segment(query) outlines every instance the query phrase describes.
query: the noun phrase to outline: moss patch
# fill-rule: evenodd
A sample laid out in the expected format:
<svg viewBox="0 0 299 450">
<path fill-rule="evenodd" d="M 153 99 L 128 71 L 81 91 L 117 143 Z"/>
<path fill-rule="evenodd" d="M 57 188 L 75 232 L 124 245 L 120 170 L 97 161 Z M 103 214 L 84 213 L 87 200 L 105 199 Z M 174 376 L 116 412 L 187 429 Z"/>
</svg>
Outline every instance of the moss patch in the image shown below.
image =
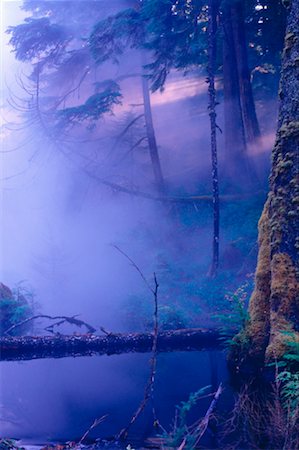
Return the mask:
<svg viewBox="0 0 299 450">
<path fill-rule="evenodd" d="M 264 356 L 268 341 L 270 322 L 270 305 L 269 303 L 271 283 L 270 256 L 270 240 L 269 217 L 269 198 L 264 207 L 259 223 L 259 252 L 257 268 L 255 276 L 255 288 L 250 300 L 249 307 L 249 312 L 250 320 L 246 328 L 235 336 L 231 350 L 228 357 L 230 365 L 238 369 L 248 357 L 258 362 L 264 361 Z"/>
<path fill-rule="evenodd" d="M 299 340 L 299 333 L 295 333 L 295 325 L 299 310 L 299 284 L 296 275 L 295 267 L 289 255 L 284 253 L 278 253 L 273 256 L 271 263 L 271 298 L 270 323 L 271 327 L 270 342 L 266 352 L 266 359 L 271 360 L 278 359 L 282 357 L 286 350 L 286 337 L 285 332 L 294 332 L 295 338 Z"/>
</svg>

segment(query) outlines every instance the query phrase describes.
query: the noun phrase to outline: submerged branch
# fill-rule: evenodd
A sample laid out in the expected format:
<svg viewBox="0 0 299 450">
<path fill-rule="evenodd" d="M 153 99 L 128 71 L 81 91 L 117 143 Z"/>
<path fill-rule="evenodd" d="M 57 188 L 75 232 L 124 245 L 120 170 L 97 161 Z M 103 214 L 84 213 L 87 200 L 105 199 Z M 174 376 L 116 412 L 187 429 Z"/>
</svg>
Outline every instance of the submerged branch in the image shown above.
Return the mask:
<svg viewBox="0 0 299 450">
<path fill-rule="evenodd" d="M 219 399 L 223 391 L 222 383 L 220 383 L 218 388 L 212 401 L 203 419 L 198 428 L 199 434 L 197 441 L 197 445 L 198 444 L 201 438 L 202 438 L 206 431 L 208 427 L 211 418 L 213 414 Z"/>
<path fill-rule="evenodd" d="M 78 446 L 80 446 L 82 445 L 84 441 L 92 430 L 93 429 L 102 423 L 108 416 L 109 415 L 105 415 L 97 419 L 95 419 L 93 423 L 84 434 L 78 443 Z"/>
</svg>

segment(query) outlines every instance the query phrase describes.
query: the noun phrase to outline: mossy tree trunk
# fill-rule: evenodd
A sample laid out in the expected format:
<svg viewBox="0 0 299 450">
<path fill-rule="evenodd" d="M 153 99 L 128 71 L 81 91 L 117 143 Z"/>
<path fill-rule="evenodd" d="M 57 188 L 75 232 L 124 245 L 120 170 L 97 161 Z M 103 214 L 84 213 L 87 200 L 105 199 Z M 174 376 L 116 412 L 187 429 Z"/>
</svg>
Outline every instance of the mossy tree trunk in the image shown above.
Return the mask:
<svg viewBox="0 0 299 450">
<path fill-rule="evenodd" d="M 288 13 L 288 22 L 283 55 L 281 79 L 279 98 L 280 103 L 277 134 L 272 154 L 272 166 L 270 180 L 270 191 L 259 224 L 259 253 L 255 279 L 255 288 L 251 298 L 249 308 L 250 320 L 245 330 L 235 337 L 236 345 L 230 355 L 230 362 L 235 368 L 263 367 L 267 362 L 274 361 L 282 357 L 286 349 L 286 342 L 292 339 L 299 341 L 299 206 L 299 18 L 299 0 L 292 0 Z"/>
</svg>

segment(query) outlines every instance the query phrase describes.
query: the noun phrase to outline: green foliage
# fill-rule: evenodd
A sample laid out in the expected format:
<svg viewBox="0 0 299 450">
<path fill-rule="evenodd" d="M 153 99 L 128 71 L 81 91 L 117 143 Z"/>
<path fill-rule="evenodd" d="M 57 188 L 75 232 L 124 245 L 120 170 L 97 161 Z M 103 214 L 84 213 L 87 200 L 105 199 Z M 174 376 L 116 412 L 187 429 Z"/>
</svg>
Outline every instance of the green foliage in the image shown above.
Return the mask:
<svg viewBox="0 0 299 450">
<path fill-rule="evenodd" d="M 36 58 L 46 57 L 50 55 L 58 55 L 60 51 L 64 48 L 69 39 L 64 27 L 59 25 L 50 23 L 49 18 L 44 17 L 39 19 L 31 18 L 26 18 L 23 24 L 8 28 L 7 32 L 12 35 L 9 43 L 13 46 L 17 59 L 21 61 L 30 61 Z"/>
<path fill-rule="evenodd" d="M 166 447 L 177 448 L 181 445 L 184 438 L 186 443 L 183 449 L 190 450 L 194 449 L 197 437 L 196 434 L 191 431 L 192 427 L 189 426 L 187 421 L 188 419 L 188 413 L 196 406 L 198 402 L 202 397 L 209 390 L 211 386 L 207 386 L 193 393 L 191 393 L 187 401 L 183 402 L 176 407 L 175 421 L 174 422 L 173 428 L 169 433 L 165 432 L 163 433 L 162 437 L 165 441 Z"/>
<path fill-rule="evenodd" d="M 232 336 L 227 333 L 229 329 L 242 330 L 248 318 L 247 307 L 249 299 L 253 289 L 253 277 L 250 272 L 254 270 L 256 259 L 257 222 L 263 207 L 263 195 L 249 199 L 245 202 L 223 203 L 221 211 L 223 226 L 221 245 L 220 269 L 216 277 L 212 280 L 206 276 L 210 254 L 201 254 L 202 245 L 210 237 L 211 213 L 209 205 L 203 205 L 198 211 L 193 208 L 183 208 L 179 211 L 180 215 L 176 224 L 176 233 L 171 240 L 168 234 L 165 239 L 161 228 L 162 244 L 160 240 L 156 243 L 156 236 L 151 234 L 144 228 L 133 229 L 134 243 L 142 250 L 146 241 L 152 250 L 150 259 L 151 264 L 144 269 L 149 278 L 155 271 L 159 282 L 159 294 L 160 320 L 162 328 L 199 327 L 203 326 L 212 327 L 222 327 L 223 338 L 230 344 Z M 145 329 L 152 330 L 152 300 L 145 291 L 126 300 L 124 307 L 126 324 L 135 330 Z M 226 253 L 226 248 L 230 248 L 234 244 L 240 254 L 239 265 L 230 266 L 230 259 L 235 258 Z"/>
<path fill-rule="evenodd" d="M 299 370 L 298 372 L 299 364 L 299 342 L 293 339 L 292 340 L 293 335 L 291 331 L 283 333 L 291 339 L 287 343 L 287 350 L 283 357 L 283 360 L 279 362 L 279 366 L 283 367 L 283 371 L 277 375 L 277 380 L 282 383 L 282 387 L 281 391 L 283 402 L 283 406 L 288 410 L 289 410 L 292 416 L 299 415 Z"/>
<path fill-rule="evenodd" d="M 221 332 L 226 339 L 227 344 L 235 344 L 235 341 L 226 338 L 230 335 L 228 330 L 243 331 L 248 324 L 250 317 L 248 311 L 248 307 L 249 293 L 252 289 L 252 284 L 248 281 L 241 286 L 234 292 L 226 297 L 228 303 L 228 307 L 225 313 L 215 315 L 215 318 L 221 321 L 221 323 L 226 324 L 221 327 Z"/>
<path fill-rule="evenodd" d="M 105 114 L 109 112 L 111 113 L 114 105 L 121 104 L 121 100 L 122 96 L 120 92 L 120 88 L 118 84 L 110 80 L 109 81 L 108 85 L 102 92 L 97 92 L 88 98 L 84 104 L 74 107 L 66 108 L 57 112 L 57 116 L 60 120 L 59 125 L 64 124 L 69 125 L 86 121 L 94 122 L 101 118 Z M 98 88 L 104 83 L 96 83 L 96 88 Z"/>
<path fill-rule="evenodd" d="M 155 0 L 145 0 L 141 9 L 141 17 L 145 25 L 145 31 L 146 37 L 144 47 L 152 52 L 152 60 L 146 67 L 148 71 L 153 92 L 159 89 L 163 89 L 167 76 L 172 68 L 186 71 L 206 63 L 207 46 L 206 37 L 206 28 L 207 24 L 206 5 L 204 1 L 192 1 L 188 2 L 180 0 L 167 0 L 163 1 Z"/>
<path fill-rule="evenodd" d="M 199 251 L 202 240 L 202 235 L 205 236 L 210 225 L 208 207 L 203 207 L 199 212 L 191 208 L 181 210 L 180 224 L 173 242 L 161 249 L 160 243 L 151 259 L 152 263 L 146 270 L 149 275 L 156 271 L 159 282 L 159 296 L 160 318 L 161 327 L 168 328 L 215 326 L 215 319 L 222 328 L 223 337 L 230 345 L 232 336 L 227 333 L 229 329 L 241 330 L 248 318 L 247 307 L 248 301 L 253 288 L 253 278 L 247 272 L 248 253 L 254 266 L 256 254 L 252 252 L 257 238 L 257 228 L 251 227 L 251 220 L 257 222 L 262 208 L 262 199 L 247 200 L 244 206 L 244 216 L 237 220 L 238 214 L 236 213 L 237 205 L 224 204 L 222 208 L 222 219 L 225 223 L 224 237 L 222 241 L 222 249 L 227 245 L 227 239 L 236 239 L 241 255 L 240 267 L 226 270 L 220 270 L 215 279 L 211 279 L 205 275 L 208 269 L 206 262 L 210 256 L 199 258 Z M 138 330 L 144 328 L 152 330 L 152 305 L 151 300 L 146 293 L 142 293 L 128 299 L 124 307 L 126 324 L 131 328 Z M 144 248 L 144 240 L 152 242 L 150 247 L 154 247 L 155 237 L 139 229 L 134 231 L 135 242 L 139 242 L 140 248 Z M 185 243 L 184 252 L 175 253 L 174 248 L 180 241 Z M 226 256 L 224 252 L 221 256 L 221 262 L 224 266 Z M 239 207 L 243 210 L 243 206 L 238 201 Z M 236 274 L 241 268 L 243 273 Z M 242 270 L 243 260 L 245 263 Z"/>
<path fill-rule="evenodd" d="M 225 238 L 231 241 L 238 242 L 238 246 L 242 253 L 247 254 L 251 251 L 257 239 L 257 232 L 258 222 L 262 211 L 266 195 L 262 193 L 253 197 L 246 198 L 242 201 L 230 202 L 221 209 L 222 221 L 222 225 Z"/>
<path fill-rule="evenodd" d="M 114 62 L 118 62 L 118 58 L 127 48 L 134 47 L 140 47 L 143 40 L 143 26 L 138 12 L 133 9 L 127 9 L 119 13 L 98 22 L 94 27 L 89 39 L 89 47 L 94 58 L 97 63 L 100 64 L 110 59 Z"/>
<path fill-rule="evenodd" d="M 206 38 L 205 33 L 207 20 L 204 2 L 191 2 L 172 0 L 146 0 L 141 3 L 140 10 L 128 9 L 97 23 L 94 27 L 89 39 L 89 45 L 92 54 L 97 63 L 102 63 L 108 59 L 118 63 L 119 56 L 128 48 L 142 48 L 150 51 L 151 61 L 145 67 L 148 73 L 148 77 L 151 81 L 152 90 L 162 89 L 171 68 L 186 70 L 199 65 L 206 61 Z"/>
<path fill-rule="evenodd" d="M 185 71 L 205 65 L 207 60 L 207 2 L 200 0 L 195 1 L 177 0 L 144 0 L 139 6 L 139 10 L 127 9 L 96 24 L 89 40 L 91 51 L 97 62 L 101 63 L 109 59 L 117 62 L 120 55 L 129 47 L 148 49 L 152 59 L 146 66 L 152 90 L 163 89 L 167 76 L 172 68 Z M 269 3 L 266 8 L 255 8 L 256 2 L 246 2 L 244 6 L 245 14 L 245 22 L 250 41 L 249 49 L 250 59 L 250 66 L 254 68 L 253 75 L 268 74 L 267 83 L 270 76 L 278 78 L 280 64 L 279 60 L 283 42 L 285 14 L 281 5 L 277 2 Z M 278 23 L 279 32 L 273 37 L 272 29 L 274 21 Z M 265 80 L 256 75 L 256 86 L 263 84 Z M 217 37 L 222 39 L 223 34 Z M 271 66 L 272 70 L 265 69 Z M 223 1 L 222 6 L 227 2 Z M 228 2 L 232 5 L 232 0 Z"/>
<path fill-rule="evenodd" d="M 24 447 L 20 447 L 18 446 L 16 441 L 11 439 L 0 439 L 0 450 L 25 450 Z"/>
<path fill-rule="evenodd" d="M 290 409 L 293 414 L 298 410 L 299 406 L 299 372 L 293 373 L 287 370 L 285 370 L 278 375 L 278 380 L 283 383 L 282 392 L 283 403 L 285 408 Z"/>
<path fill-rule="evenodd" d="M 256 97 L 261 98 L 263 96 L 268 95 L 273 97 L 273 93 L 277 91 L 280 74 L 281 60 L 281 54 L 283 47 L 286 22 L 286 12 L 282 1 L 271 1 L 259 2 L 258 9 L 256 2 L 248 1 L 245 4 L 246 30 L 249 42 L 248 51 L 249 65 L 252 70 L 252 82 Z M 272 32 L 275 28 L 275 33 Z"/>
<path fill-rule="evenodd" d="M 226 296 L 228 307 L 222 310 L 224 311 L 214 316 L 216 320 L 220 321 L 220 330 L 221 338 L 227 348 L 233 351 L 243 351 L 249 347 L 250 342 L 246 328 L 250 320 L 248 309 L 249 298 L 253 288 L 253 282 L 248 280 L 231 294 Z"/>
<path fill-rule="evenodd" d="M 12 291 L 8 291 L 6 297 L 1 296 L 0 301 L 0 334 L 3 334 L 7 329 L 31 316 L 32 316 L 34 307 L 33 302 L 33 298 L 32 293 L 20 286 Z M 27 331 L 28 327 L 21 327 L 17 329 L 11 334 L 21 334 Z"/>
<path fill-rule="evenodd" d="M 129 296 L 125 305 L 125 316 L 126 324 L 130 330 L 139 331 L 141 330 L 152 331 L 154 326 L 153 311 L 153 305 L 148 297 L 134 296 Z M 159 328 L 161 330 L 165 330 L 185 328 L 190 325 L 191 320 L 189 311 L 175 302 L 173 305 L 162 304 L 158 306 Z"/>
</svg>

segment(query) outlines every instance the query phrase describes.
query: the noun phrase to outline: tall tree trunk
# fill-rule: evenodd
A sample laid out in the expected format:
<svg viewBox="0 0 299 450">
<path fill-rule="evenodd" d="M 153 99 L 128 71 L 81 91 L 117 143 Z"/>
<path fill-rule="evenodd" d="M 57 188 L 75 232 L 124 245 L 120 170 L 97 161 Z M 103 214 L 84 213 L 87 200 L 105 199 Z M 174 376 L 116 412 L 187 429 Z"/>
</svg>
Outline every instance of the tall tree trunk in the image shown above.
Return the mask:
<svg viewBox="0 0 299 450">
<path fill-rule="evenodd" d="M 246 142 L 249 144 L 256 142 L 260 137 L 260 131 L 256 113 L 255 105 L 253 95 L 249 69 L 245 31 L 244 12 L 244 4 L 243 0 L 239 0 L 232 3 L 231 8 L 231 15 L 234 44 L 237 65 L 238 79 L 239 83 L 240 101 Z"/>
<path fill-rule="evenodd" d="M 147 138 L 149 149 L 150 157 L 151 161 L 156 185 L 159 192 L 164 193 L 165 191 L 165 184 L 162 172 L 158 149 L 156 139 L 155 132 L 153 124 L 152 111 L 150 97 L 149 85 L 148 80 L 146 76 L 145 70 L 143 68 L 142 83 L 142 91 L 144 108 L 144 112 L 146 131 Z M 142 51 L 142 66 L 144 67 L 146 64 L 146 59 L 144 54 Z"/>
<path fill-rule="evenodd" d="M 208 37 L 209 42 L 208 47 L 208 73 L 209 111 L 211 134 L 211 149 L 212 171 L 213 199 L 213 253 L 212 262 L 209 275 L 213 277 L 216 275 L 219 263 L 219 223 L 220 219 L 219 208 L 219 192 L 217 150 L 217 140 L 216 109 L 215 71 L 216 61 L 216 38 L 217 20 L 218 0 L 209 0 Z"/>
<path fill-rule="evenodd" d="M 298 66 L 299 44 L 299 0 L 292 0 L 289 10 L 282 65 L 282 71 L 280 89 L 280 103 L 277 135 L 272 154 L 272 165 L 270 181 L 270 191 L 259 225 L 259 253 L 255 281 L 255 288 L 251 298 L 249 307 L 250 321 L 244 332 L 236 336 L 235 341 L 236 345 L 230 356 L 230 361 L 234 367 L 244 367 L 249 364 L 252 368 L 257 362 L 261 367 L 265 362 L 277 360 L 285 353 L 287 340 L 299 341 L 299 70 Z"/>
<path fill-rule="evenodd" d="M 223 7 L 222 22 L 224 34 L 223 39 L 223 74 L 224 96 L 224 135 L 227 160 L 231 166 L 235 165 L 238 170 L 245 157 L 246 149 L 244 126 L 241 107 L 236 56 L 234 46 L 234 40 L 231 16 L 231 11 L 229 5 L 225 4 Z"/>
</svg>

